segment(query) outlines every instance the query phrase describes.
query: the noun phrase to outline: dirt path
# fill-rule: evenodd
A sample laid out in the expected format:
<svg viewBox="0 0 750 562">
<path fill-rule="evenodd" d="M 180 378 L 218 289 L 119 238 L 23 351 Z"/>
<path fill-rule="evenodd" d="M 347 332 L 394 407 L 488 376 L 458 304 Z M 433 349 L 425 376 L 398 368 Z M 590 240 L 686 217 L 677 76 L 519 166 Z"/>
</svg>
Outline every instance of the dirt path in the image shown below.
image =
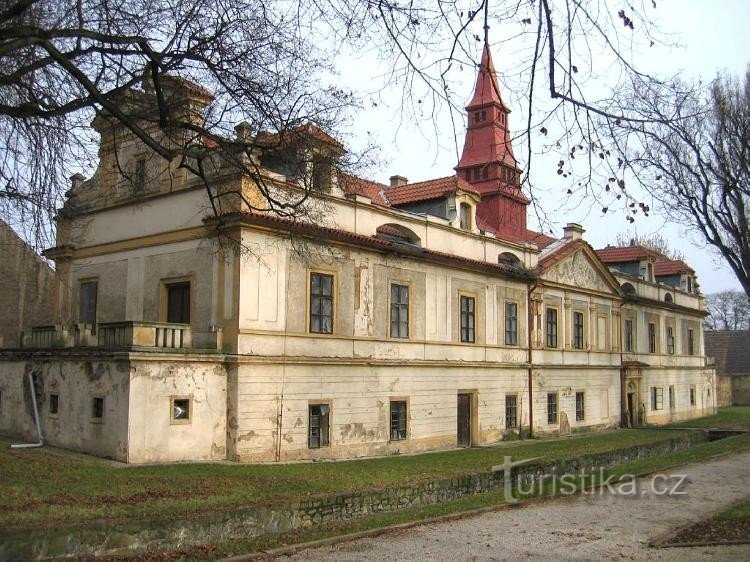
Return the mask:
<svg viewBox="0 0 750 562">
<path fill-rule="evenodd" d="M 651 478 L 639 480 L 640 492 L 637 497 L 608 493 L 562 498 L 527 507 L 499 511 L 461 520 L 423 526 L 377 537 L 302 552 L 282 560 L 497 560 L 525 558 L 546 559 L 703 560 L 707 558 L 721 559 L 750 560 L 750 545 L 659 549 L 648 548 L 647 544 L 650 539 L 680 525 L 698 520 L 750 494 L 750 452 L 672 470 L 672 476 L 686 475 L 685 495 L 660 495 L 653 493 Z M 664 489 L 664 483 L 660 481 L 655 484 L 658 490 Z"/>
</svg>

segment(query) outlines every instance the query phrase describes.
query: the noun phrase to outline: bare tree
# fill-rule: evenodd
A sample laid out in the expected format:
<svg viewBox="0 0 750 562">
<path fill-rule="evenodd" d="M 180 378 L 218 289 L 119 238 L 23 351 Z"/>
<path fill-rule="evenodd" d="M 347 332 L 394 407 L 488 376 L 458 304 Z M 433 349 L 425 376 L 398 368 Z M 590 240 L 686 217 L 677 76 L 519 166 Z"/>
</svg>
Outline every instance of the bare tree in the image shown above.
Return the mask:
<svg viewBox="0 0 750 562">
<path fill-rule="evenodd" d="M 616 246 L 630 246 L 637 245 L 645 247 L 655 251 L 661 254 L 666 258 L 672 260 L 684 260 L 685 258 L 682 253 L 672 248 L 668 240 L 667 240 L 657 232 L 652 234 L 646 235 L 635 232 L 633 234 L 621 233 L 617 233 L 616 242 Z"/>
<path fill-rule="evenodd" d="M 745 294 L 739 291 L 723 291 L 706 296 L 706 308 L 710 315 L 706 319 L 706 325 L 707 329 L 716 330 L 750 330 L 750 302 Z"/>
<path fill-rule="evenodd" d="M 68 184 L 65 178 L 82 167 L 89 170 L 96 153 L 87 126 L 95 115 L 106 116 L 114 126 L 124 127 L 167 164 L 176 162 L 202 178 L 217 159 L 258 177 L 253 158 L 257 135 L 234 135 L 233 124 L 247 120 L 255 132 L 267 128 L 283 140 L 309 121 L 329 131 L 343 130 L 342 117 L 356 102 L 341 88 L 320 86 L 331 81 L 332 62 L 338 49 L 376 48 L 390 67 L 383 84 L 402 87 L 404 113 L 418 119 L 430 119 L 447 107 L 453 119 L 457 154 L 462 130 L 464 91 L 455 87 L 465 71 L 474 74 L 483 41 L 503 42 L 517 36 L 526 50 L 502 66 L 526 110 L 523 131 L 527 150 L 525 187 L 536 203 L 532 154 L 553 152 L 559 155 L 558 172 L 561 192 L 600 203 L 604 212 L 618 204 L 648 214 L 648 206 L 625 188 L 623 160 L 629 153 L 612 139 L 613 128 L 622 123 L 650 123 L 667 119 L 664 111 L 647 113 L 632 109 L 625 98 L 626 86 L 637 82 L 656 92 L 673 86 L 641 72 L 631 62 L 638 45 L 647 50 L 659 40 L 652 23 L 656 2 L 645 0 L 615 8 L 603 0 L 473 0 L 450 2 L 435 0 L 327 0 L 279 2 L 249 0 L 7 0 L 0 5 L 0 201 L 2 216 L 18 217 L 37 234 L 44 231 Z M 213 92 L 214 100 L 203 121 L 188 120 L 170 110 L 164 76 L 185 78 Z M 307 188 L 293 199 L 278 199 L 272 189 L 264 189 L 263 208 L 295 216 L 307 199 Z M 134 90 L 150 95 L 158 111 L 147 111 L 128 94 Z"/>
<path fill-rule="evenodd" d="M 661 204 L 669 218 L 696 231 L 709 246 L 713 247 L 734 272 L 746 295 L 750 297 L 750 69 L 742 82 L 729 77 L 720 77 L 712 82 L 701 97 L 691 88 L 674 92 L 672 97 L 665 100 L 663 91 L 643 90 L 633 95 L 633 104 L 649 114 L 662 115 L 662 119 L 651 123 L 623 123 L 612 133 L 628 156 L 627 165 L 644 188 L 648 189 Z"/>
</svg>

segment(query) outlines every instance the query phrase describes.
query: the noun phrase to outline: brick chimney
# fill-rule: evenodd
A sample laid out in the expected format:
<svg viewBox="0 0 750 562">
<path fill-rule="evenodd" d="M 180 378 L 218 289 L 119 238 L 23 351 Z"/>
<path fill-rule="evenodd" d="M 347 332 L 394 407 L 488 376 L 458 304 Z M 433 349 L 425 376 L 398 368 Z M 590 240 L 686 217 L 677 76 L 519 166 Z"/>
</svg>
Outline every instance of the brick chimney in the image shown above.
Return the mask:
<svg viewBox="0 0 750 562">
<path fill-rule="evenodd" d="M 575 223 L 568 223 L 563 229 L 564 239 L 569 240 L 575 240 L 582 239 L 585 231 L 583 227 L 579 224 Z"/>
<path fill-rule="evenodd" d="M 408 184 L 408 180 L 406 177 L 398 175 L 394 175 L 390 177 L 390 187 L 397 187 L 402 186 Z"/>
</svg>

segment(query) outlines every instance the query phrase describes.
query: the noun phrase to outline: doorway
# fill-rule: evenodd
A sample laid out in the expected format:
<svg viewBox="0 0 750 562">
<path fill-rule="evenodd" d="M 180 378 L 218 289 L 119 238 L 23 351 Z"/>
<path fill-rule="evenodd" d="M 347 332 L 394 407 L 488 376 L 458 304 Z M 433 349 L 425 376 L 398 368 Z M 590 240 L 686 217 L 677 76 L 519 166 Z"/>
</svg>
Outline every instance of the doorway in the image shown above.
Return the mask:
<svg viewBox="0 0 750 562">
<path fill-rule="evenodd" d="M 457 395 L 457 443 L 458 447 L 471 447 L 471 419 L 472 415 L 471 411 L 472 395 L 470 394 L 462 393 Z"/>
</svg>

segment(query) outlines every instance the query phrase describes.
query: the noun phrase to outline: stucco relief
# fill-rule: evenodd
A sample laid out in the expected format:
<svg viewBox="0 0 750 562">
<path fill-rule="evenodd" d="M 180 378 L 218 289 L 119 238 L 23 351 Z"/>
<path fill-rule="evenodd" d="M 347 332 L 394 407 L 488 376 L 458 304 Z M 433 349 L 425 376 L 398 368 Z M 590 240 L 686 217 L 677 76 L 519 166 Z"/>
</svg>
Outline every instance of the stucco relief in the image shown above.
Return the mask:
<svg viewBox="0 0 750 562">
<path fill-rule="evenodd" d="M 543 275 L 544 279 L 562 284 L 580 288 L 592 289 L 602 292 L 610 292 L 611 288 L 602 278 L 600 273 L 594 268 L 588 258 L 584 253 L 579 251 L 575 253 L 555 266 Z"/>
</svg>

